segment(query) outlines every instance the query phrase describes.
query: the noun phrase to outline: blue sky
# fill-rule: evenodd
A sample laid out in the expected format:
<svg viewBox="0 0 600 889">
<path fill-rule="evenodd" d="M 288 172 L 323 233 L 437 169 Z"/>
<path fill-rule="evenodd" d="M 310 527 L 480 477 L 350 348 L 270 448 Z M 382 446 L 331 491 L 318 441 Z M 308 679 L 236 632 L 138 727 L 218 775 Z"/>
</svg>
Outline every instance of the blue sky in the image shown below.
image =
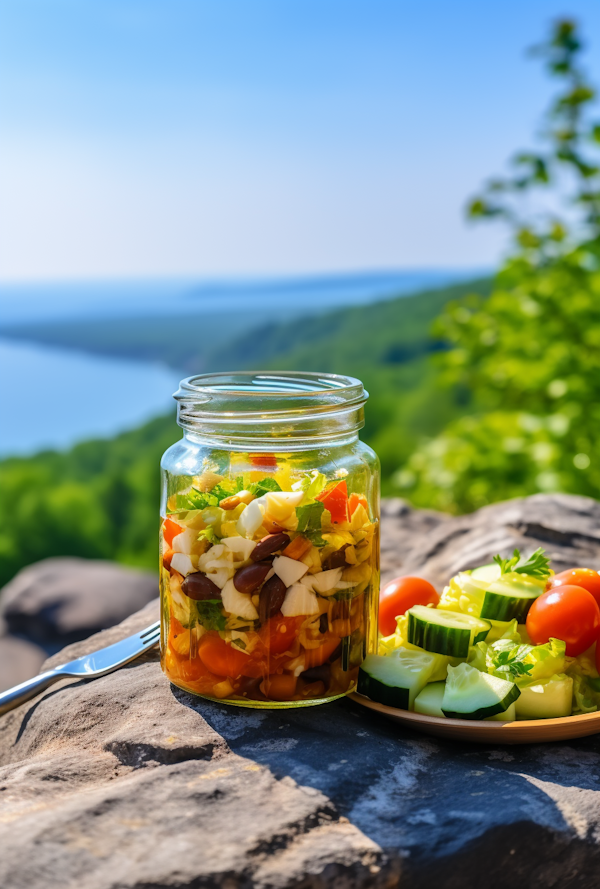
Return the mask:
<svg viewBox="0 0 600 889">
<path fill-rule="evenodd" d="M 600 60 L 600 5 L 594 0 L 452 0 L 210 0 L 1 0 L 0 17 L 0 276 L 3 280 L 272 274 L 411 267 L 482 267 L 496 262 L 505 246 L 501 229 L 466 225 L 461 215 L 465 200 L 515 149 L 527 146 L 552 89 L 536 61 L 527 60 L 524 49 L 541 39 L 553 17 L 566 14 L 579 18 Z M 591 65 L 593 75 L 600 81 L 600 64 Z"/>
</svg>

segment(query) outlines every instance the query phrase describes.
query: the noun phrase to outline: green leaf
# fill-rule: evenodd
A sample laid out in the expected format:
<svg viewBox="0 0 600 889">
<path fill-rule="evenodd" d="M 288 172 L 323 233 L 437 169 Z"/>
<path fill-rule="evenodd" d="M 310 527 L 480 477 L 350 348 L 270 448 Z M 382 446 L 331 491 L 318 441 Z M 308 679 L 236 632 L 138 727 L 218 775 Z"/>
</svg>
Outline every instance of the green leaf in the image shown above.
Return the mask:
<svg viewBox="0 0 600 889">
<path fill-rule="evenodd" d="M 185 510 L 201 510 L 209 506 L 213 506 L 218 505 L 218 498 L 214 493 L 202 492 L 193 487 L 188 493 L 176 495 L 176 508 L 173 512 Z"/>
<path fill-rule="evenodd" d="M 325 475 L 315 470 L 309 475 L 303 478 L 297 487 L 304 492 L 304 500 L 309 501 L 314 500 L 323 490 L 327 483 L 327 479 Z M 296 486 L 294 486 L 294 490 L 296 490 Z"/>
<path fill-rule="evenodd" d="M 267 477 L 255 483 L 250 484 L 248 487 L 249 491 L 258 498 L 270 492 L 282 491 L 280 485 L 273 479 Z"/>
<path fill-rule="evenodd" d="M 221 600 L 208 600 L 196 601 L 199 622 L 208 630 L 215 630 L 224 631 L 226 624 L 226 618 L 223 612 Z"/>
<path fill-rule="evenodd" d="M 520 565 L 521 555 L 519 550 L 515 549 L 513 553 L 513 557 L 509 559 L 504 559 L 499 555 L 494 556 L 493 561 L 500 566 L 502 574 L 511 573 L 516 573 L 523 574 L 540 579 L 546 579 L 550 576 L 549 559 L 545 557 L 543 548 L 539 548 L 533 552 L 527 561 Z"/>
<path fill-rule="evenodd" d="M 317 547 L 324 547 L 328 542 L 322 537 L 320 532 L 315 530 L 316 531 L 308 531 L 304 533 L 304 536 L 311 541 L 312 544 Z"/>
<path fill-rule="evenodd" d="M 322 516 L 325 508 L 322 502 L 315 501 L 304 506 L 300 506 L 296 508 L 296 513 L 298 520 L 298 525 L 296 530 L 300 533 L 315 531 L 321 533 L 322 523 Z"/>
</svg>

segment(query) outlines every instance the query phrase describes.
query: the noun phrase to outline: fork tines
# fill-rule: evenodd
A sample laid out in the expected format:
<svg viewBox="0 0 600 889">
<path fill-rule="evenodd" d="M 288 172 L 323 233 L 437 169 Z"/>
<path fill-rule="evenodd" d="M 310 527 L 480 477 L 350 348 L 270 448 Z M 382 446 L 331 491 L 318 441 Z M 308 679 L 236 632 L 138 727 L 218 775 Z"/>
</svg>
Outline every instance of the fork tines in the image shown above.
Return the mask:
<svg viewBox="0 0 600 889">
<path fill-rule="evenodd" d="M 156 621 L 156 622 L 144 629 L 140 634 L 140 638 L 144 644 L 151 644 L 157 640 L 160 635 L 160 621 Z"/>
</svg>

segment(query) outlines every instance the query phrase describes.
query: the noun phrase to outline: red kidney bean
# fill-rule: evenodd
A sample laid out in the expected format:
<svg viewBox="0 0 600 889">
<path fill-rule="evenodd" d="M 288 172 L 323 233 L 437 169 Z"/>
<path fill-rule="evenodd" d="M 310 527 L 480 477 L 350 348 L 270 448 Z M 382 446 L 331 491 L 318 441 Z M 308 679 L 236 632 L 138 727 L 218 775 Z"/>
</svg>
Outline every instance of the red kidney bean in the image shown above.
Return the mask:
<svg viewBox="0 0 600 889">
<path fill-rule="evenodd" d="M 345 555 L 345 551 L 348 545 L 347 543 L 343 547 L 331 553 L 324 561 L 322 567 L 323 570 L 328 570 L 346 566 Z"/>
<path fill-rule="evenodd" d="M 272 566 L 270 562 L 258 562 L 239 569 L 236 573 L 233 579 L 236 589 L 240 592 L 247 594 L 252 593 L 258 589 L 264 581 Z"/>
<path fill-rule="evenodd" d="M 217 585 L 201 572 L 188 574 L 181 585 L 182 590 L 186 596 L 197 601 L 202 600 L 221 599 L 221 591 Z"/>
<path fill-rule="evenodd" d="M 282 533 L 271 534 L 265 537 L 257 544 L 250 557 L 252 561 L 257 562 L 274 553 L 278 550 L 283 548 L 290 543 L 290 539 L 289 535 Z"/>
<path fill-rule="evenodd" d="M 281 609 L 287 590 L 286 586 L 283 582 L 277 575 L 273 575 L 270 579 L 265 582 L 260 592 L 259 609 L 259 615 L 261 623 L 265 623 L 269 618 L 274 616 Z"/>
</svg>

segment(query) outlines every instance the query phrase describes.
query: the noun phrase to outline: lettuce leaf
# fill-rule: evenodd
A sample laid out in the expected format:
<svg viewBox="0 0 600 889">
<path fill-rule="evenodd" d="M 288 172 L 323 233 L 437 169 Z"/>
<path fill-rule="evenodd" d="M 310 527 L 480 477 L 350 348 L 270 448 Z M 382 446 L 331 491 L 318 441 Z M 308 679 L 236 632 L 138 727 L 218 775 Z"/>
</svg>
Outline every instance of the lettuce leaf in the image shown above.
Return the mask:
<svg viewBox="0 0 600 889">
<path fill-rule="evenodd" d="M 294 491 L 302 491 L 304 494 L 304 499 L 302 502 L 304 505 L 316 499 L 317 495 L 321 493 L 327 484 L 326 476 L 314 469 L 310 474 L 304 477 L 298 482 L 291 486 Z"/>
</svg>

